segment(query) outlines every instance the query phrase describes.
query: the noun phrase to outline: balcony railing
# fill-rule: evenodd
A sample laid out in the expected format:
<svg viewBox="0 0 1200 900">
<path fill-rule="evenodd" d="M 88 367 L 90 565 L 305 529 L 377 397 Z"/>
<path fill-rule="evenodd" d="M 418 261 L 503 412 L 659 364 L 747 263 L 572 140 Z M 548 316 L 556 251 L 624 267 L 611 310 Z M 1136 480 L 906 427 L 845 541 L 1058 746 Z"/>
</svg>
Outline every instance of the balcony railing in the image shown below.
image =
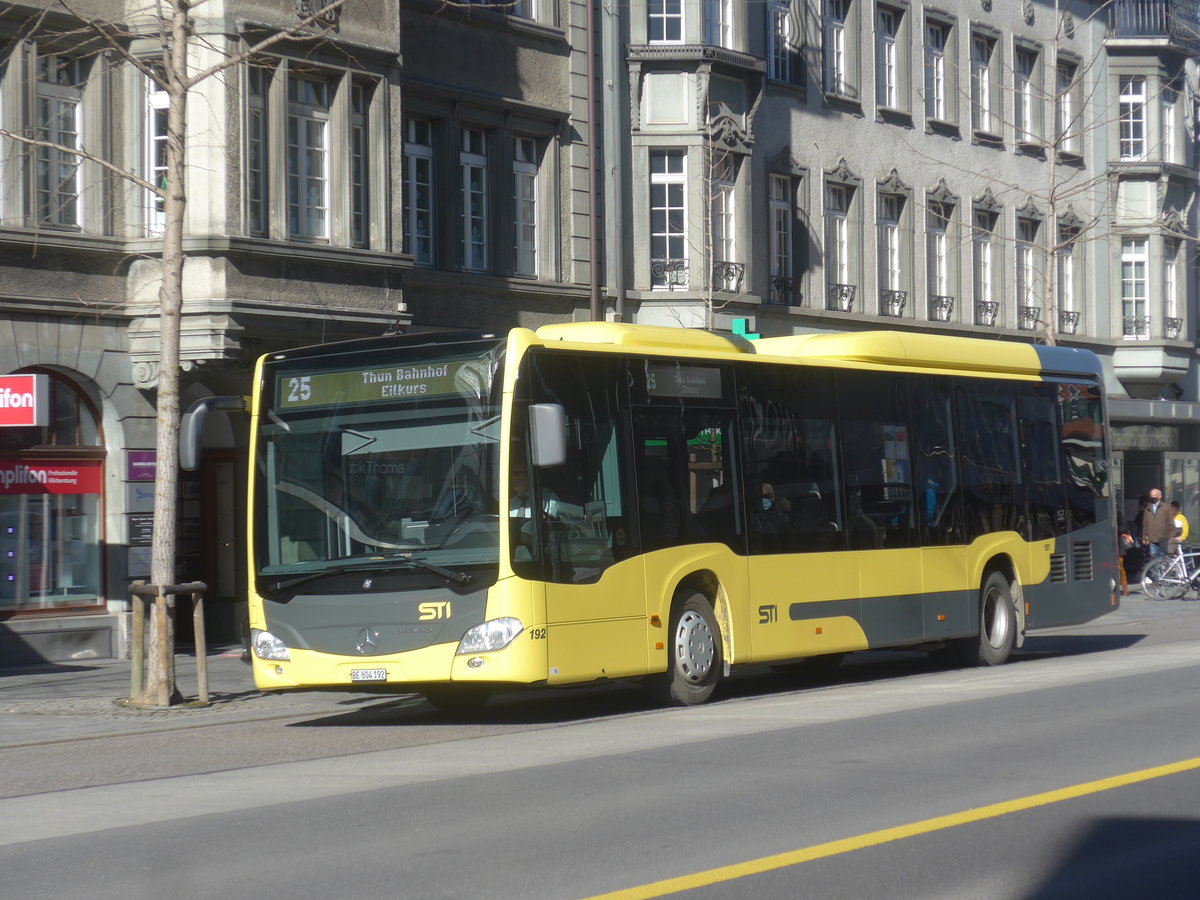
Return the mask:
<svg viewBox="0 0 1200 900">
<path fill-rule="evenodd" d="M 856 287 L 855 285 L 831 283 L 827 285 L 826 309 L 844 312 L 853 312 Z"/>
<path fill-rule="evenodd" d="M 1182 332 L 1183 324 L 1182 318 L 1177 318 L 1171 317 L 1164 320 L 1166 338 L 1170 340 L 1175 340 L 1179 338 Z"/>
<path fill-rule="evenodd" d="M 998 301 L 977 301 L 975 305 L 975 324 L 994 327 L 999 307 Z"/>
<path fill-rule="evenodd" d="M 1059 333 L 1076 335 L 1081 314 L 1077 311 L 1060 310 L 1059 315 Z"/>
<path fill-rule="evenodd" d="M 735 293 L 739 291 L 744 276 L 745 268 L 744 264 L 726 261 L 714 261 L 712 274 L 714 290 Z"/>
<path fill-rule="evenodd" d="M 941 295 L 929 295 L 929 301 L 928 316 L 930 321 L 941 322 L 949 322 L 951 319 L 955 298 L 951 296 Z"/>
<path fill-rule="evenodd" d="M 655 289 L 682 290 L 687 288 L 688 282 L 687 259 L 651 259 L 651 284 Z"/>
<path fill-rule="evenodd" d="M 1129 340 L 1146 340 L 1150 338 L 1151 316 L 1123 316 L 1123 338 Z"/>
<path fill-rule="evenodd" d="M 1040 308 L 1035 306 L 1021 306 L 1019 309 L 1019 328 L 1023 330 L 1035 330 L 1041 322 L 1040 313 Z"/>
<path fill-rule="evenodd" d="M 1200 45 L 1200 31 L 1197 27 L 1200 4 L 1195 0 L 1113 0 L 1108 9 L 1109 38 L 1165 38 L 1180 46 L 1196 50 Z"/>
<path fill-rule="evenodd" d="M 889 317 L 902 317 L 907 298 L 907 292 L 903 290 L 888 289 L 880 291 L 880 304 L 879 315 Z"/>
<path fill-rule="evenodd" d="M 792 277 L 778 275 L 771 278 L 769 285 L 768 303 L 786 305 L 796 305 L 798 284 Z"/>
</svg>

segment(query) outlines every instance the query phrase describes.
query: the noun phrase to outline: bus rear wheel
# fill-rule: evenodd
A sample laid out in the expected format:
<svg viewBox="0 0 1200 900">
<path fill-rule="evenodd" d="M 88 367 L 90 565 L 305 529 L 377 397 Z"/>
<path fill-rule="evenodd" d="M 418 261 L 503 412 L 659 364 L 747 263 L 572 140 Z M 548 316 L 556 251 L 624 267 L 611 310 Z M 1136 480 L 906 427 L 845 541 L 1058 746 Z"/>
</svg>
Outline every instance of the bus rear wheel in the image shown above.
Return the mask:
<svg viewBox="0 0 1200 900">
<path fill-rule="evenodd" d="M 656 693 L 669 705 L 686 706 L 702 704 L 712 696 L 723 670 L 723 658 L 720 633 L 712 607 L 705 596 L 698 592 L 692 592 L 679 598 L 673 606 L 668 637 L 668 670 L 655 680 Z"/>
</svg>

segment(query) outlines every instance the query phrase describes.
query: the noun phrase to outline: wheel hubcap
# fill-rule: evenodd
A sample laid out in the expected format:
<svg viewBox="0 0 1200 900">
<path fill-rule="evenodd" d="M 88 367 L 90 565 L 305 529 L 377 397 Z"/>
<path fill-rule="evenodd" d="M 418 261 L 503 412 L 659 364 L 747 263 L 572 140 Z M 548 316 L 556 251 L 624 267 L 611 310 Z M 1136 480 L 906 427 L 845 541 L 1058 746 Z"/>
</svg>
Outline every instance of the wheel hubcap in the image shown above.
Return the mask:
<svg viewBox="0 0 1200 900">
<path fill-rule="evenodd" d="M 1010 618 L 1000 604 L 1007 602 L 999 592 L 989 592 L 985 609 L 986 621 L 986 634 L 989 645 L 997 649 L 1003 648 L 1008 638 Z"/>
<path fill-rule="evenodd" d="M 708 675 L 712 669 L 715 657 L 715 641 L 714 636 L 706 620 L 700 614 L 690 610 L 681 615 L 675 637 L 675 654 L 677 668 L 687 681 L 694 684 L 702 682 Z"/>
</svg>

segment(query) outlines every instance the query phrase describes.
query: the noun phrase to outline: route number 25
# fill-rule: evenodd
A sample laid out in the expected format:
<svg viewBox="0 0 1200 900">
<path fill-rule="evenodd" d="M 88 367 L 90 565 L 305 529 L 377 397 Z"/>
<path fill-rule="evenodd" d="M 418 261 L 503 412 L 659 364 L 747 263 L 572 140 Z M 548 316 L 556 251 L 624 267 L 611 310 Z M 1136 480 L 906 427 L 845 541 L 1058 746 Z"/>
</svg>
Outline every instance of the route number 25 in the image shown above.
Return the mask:
<svg viewBox="0 0 1200 900">
<path fill-rule="evenodd" d="M 312 395 L 310 376 L 292 377 L 288 381 L 289 392 L 287 398 L 287 402 L 298 402 L 310 400 Z"/>
</svg>

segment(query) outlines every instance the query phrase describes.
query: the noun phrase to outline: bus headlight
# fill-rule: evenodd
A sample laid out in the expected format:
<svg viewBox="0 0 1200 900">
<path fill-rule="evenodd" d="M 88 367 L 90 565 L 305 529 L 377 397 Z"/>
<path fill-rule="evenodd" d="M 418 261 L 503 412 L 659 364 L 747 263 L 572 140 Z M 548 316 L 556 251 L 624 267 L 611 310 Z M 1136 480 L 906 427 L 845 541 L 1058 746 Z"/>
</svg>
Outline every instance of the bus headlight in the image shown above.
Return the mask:
<svg viewBox="0 0 1200 900">
<path fill-rule="evenodd" d="M 513 641 L 523 630 L 523 625 L 517 618 L 504 617 L 498 619 L 490 620 L 473 627 L 466 632 L 460 641 L 457 651 L 458 655 L 498 650 L 503 648 Z"/>
<path fill-rule="evenodd" d="M 251 628 L 251 641 L 254 653 L 257 658 L 265 660 L 281 660 L 286 661 L 290 660 L 288 649 L 281 639 L 269 632 Z"/>
</svg>

